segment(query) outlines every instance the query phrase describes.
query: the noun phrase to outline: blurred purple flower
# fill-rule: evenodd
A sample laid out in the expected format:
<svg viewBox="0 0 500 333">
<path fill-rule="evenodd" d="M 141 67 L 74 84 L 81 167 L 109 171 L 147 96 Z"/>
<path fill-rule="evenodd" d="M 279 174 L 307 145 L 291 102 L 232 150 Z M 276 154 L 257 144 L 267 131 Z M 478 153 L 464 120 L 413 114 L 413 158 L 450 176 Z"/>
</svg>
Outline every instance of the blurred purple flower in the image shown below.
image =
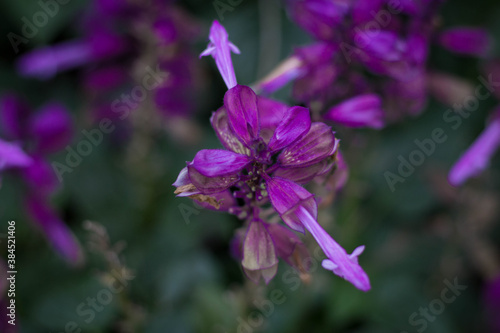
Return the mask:
<svg viewBox="0 0 500 333">
<path fill-rule="evenodd" d="M 46 199 L 57 189 L 58 182 L 55 174 L 47 159 L 48 154 L 56 152 L 69 144 L 73 134 L 71 119 L 67 111 L 62 105 L 55 103 L 49 104 L 43 107 L 34 114 L 30 114 L 29 108 L 14 95 L 7 95 L 0 100 L 0 115 L 3 120 L 2 131 L 7 139 L 15 140 L 16 144 L 0 140 L 0 172 L 8 168 L 17 170 L 22 179 L 27 186 L 27 200 L 25 206 L 33 221 L 38 225 L 49 241 L 60 254 L 72 264 L 78 264 L 83 258 L 78 242 L 73 236 L 70 230 L 50 209 Z M 25 151 L 20 149 L 25 146 Z"/>
<path fill-rule="evenodd" d="M 443 31 L 439 36 L 439 43 L 445 48 L 453 52 L 474 56 L 481 57 L 487 56 L 492 46 L 492 41 L 489 34 L 485 29 L 464 27 L 459 27 L 457 28 L 453 28 Z"/>
<path fill-rule="evenodd" d="M 298 106 L 287 108 L 277 102 L 258 97 L 251 88 L 237 84 L 229 54 L 231 47 L 225 29 L 215 20 L 210 32 L 211 45 L 202 55 L 211 54 L 215 59 L 218 67 L 229 89 L 224 96 L 224 106 L 214 113 L 211 120 L 214 129 L 225 149 L 201 150 L 180 174 L 175 184 L 177 194 L 210 204 L 218 209 L 223 207 L 224 196 L 230 195 L 238 200 L 230 200 L 235 206 L 225 205 L 224 209 L 246 221 L 247 229 L 244 237 L 239 236 L 239 250 L 232 251 L 241 255 L 243 269 L 249 278 L 257 282 L 262 277 L 267 284 L 277 272 L 278 256 L 300 269 L 304 268 L 300 260 L 304 255 L 304 248 L 292 232 L 282 227 L 264 222 L 262 207 L 269 204 L 291 230 L 302 232 L 309 230 L 321 246 L 328 258 L 324 263 L 325 268 L 346 279 L 365 292 L 370 289 L 368 277 L 358 264 L 356 258 L 362 251 L 356 251 L 350 256 L 317 224 L 317 204 L 313 195 L 291 179 L 298 179 L 303 172 L 310 179 L 321 174 L 333 164 L 338 147 L 338 141 L 329 127 L 321 123 L 312 123 L 308 109 Z M 288 172 L 290 178 L 282 178 Z M 282 176 L 276 176 L 279 169 Z M 297 249 L 296 256 L 290 257 Z"/>
<path fill-rule="evenodd" d="M 375 94 L 381 98 L 381 109 L 386 114 L 384 118 L 388 121 L 396 121 L 406 114 L 415 115 L 421 112 L 427 104 L 427 62 L 431 42 L 436 41 L 453 52 L 481 57 L 486 56 L 491 48 L 491 39 L 486 31 L 480 28 L 456 27 L 440 33 L 435 23 L 443 0 L 412 1 L 408 0 L 395 2 L 386 0 L 336 0 L 332 1 L 318 0 L 288 0 L 286 3 L 292 20 L 315 38 L 317 42 L 298 49 L 284 63 L 292 63 L 289 59 L 294 59 L 293 66 L 289 66 L 277 75 L 267 77 L 258 83 L 256 88 L 268 94 L 282 87 L 289 81 L 294 81 L 292 96 L 298 101 L 306 104 L 315 113 L 323 113 L 342 102 L 360 95 Z M 351 116 L 362 118 L 364 109 L 351 111 Z"/>
<path fill-rule="evenodd" d="M 350 127 L 369 127 L 379 129 L 384 126 L 384 114 L 381 106 L 382 102 L 380 97 L 374 94 L 365 94 L 352 98 L 341 103 L 328 110 L 324 117 L 329 120 Z"/>
<path fill-rule="evenodd" d="M 492 156 L 500 145 L 500 108 L 497 108 L 493 115 L 492 119 L 485 129 L 475 141 L 453 166 L 448 175 L 448 179 L 451 184 L 455 186 L 460 186 L 469 178 L 477 175 L 486 169 Z"/>
</svg>

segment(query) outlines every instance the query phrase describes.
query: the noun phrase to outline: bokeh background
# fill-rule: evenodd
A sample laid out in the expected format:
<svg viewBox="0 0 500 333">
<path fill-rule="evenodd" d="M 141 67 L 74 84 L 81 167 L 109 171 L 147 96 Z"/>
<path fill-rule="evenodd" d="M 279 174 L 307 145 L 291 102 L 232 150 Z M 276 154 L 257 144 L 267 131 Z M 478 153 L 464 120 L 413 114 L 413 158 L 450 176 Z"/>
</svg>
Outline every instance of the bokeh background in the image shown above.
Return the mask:
<svg viewBox="0 0 500 333">
<path fill-rule="evenodd" d="M 226 89 L 211 58 L 198 60 L 197 88 L 188 92 L 194 105 L 188 117 L 158 113 L 147 100 L 86 156 L 71 173 L 65 173 L 59 190 L 50 200 L 54 208 L 75 234 L 83 249 L 85 260 L 80 266 L 69 265 L 55 252 L 26 214 L 23 204 L 23 186 L 14 173 L 4 173 L 0 193 L 0 233 L 7 234 L 7 220 L 16 220 L 17 254 L 16 306 L 18 332 L 171 332 L 430 332 L 488 332 L 487 321 L 496 315 L 488 312 L 485 291 L 491 278 L 498 273 L 500 245 L 500 157 L 495 156 L 488 170 L 459 189 L 449 186 L 446 179 L 449 168 L 484 128 L 485 120 L 497 101 L 493 98 L 481 102 L 478 109 L 455 131 L 441 118 L 449 107 L 433 99 L 419 117 L 409 117 L 382 130 L 336 129 L 350 170 L 350 179 L 331 207 L 322 210 L 320 222 L 349 252 L 361 243 L 367 246 L 359 261 L 371 278 L 372 290 L 366 294 L 314 264 L 308 281 L 301 282 L 297 273 L 282 264 L 270 285 L 256 285 L 245 278 L 239 263 L 230 256 L 230 241 L 240 222 L 231 215 L 200 209 L 187 198 L 175 198 L 172 185 L 181 169 L 200 149 L 220 147 L 209 123 L 210 114 L 220 106 Z M 83 36 L 79 21 L 92 5 L 88 0 L 70 0 L 16 53 L 6 36 L 11 32 L 20 34 L 24 17 L 30 18 L 41 8 L 37 1 L 0 1 L 1 16 L 0 95 L 15 92 L 35 108 L 51 100 L 61 101 L 70 111 L 74 124 L 73 146 L 84 138 L 82 131 L 95 129 L 98 123 L 90 101 L 94 98 L 81 84 L 81 69 L 69 70 L 47 80 L 21 78 L 14 64 L 24 52 Z M 290 21 L 280 1 L 239 1 L 220 17 L 213 1 L 184 0 L 176 2 L 196 23 L 197 37 L 190 38 L 189 51 L 196 57 L 206 46 L 211 21 L 218 18 L 242 53 L 232 58 L 239 84 L 251 84 L 264 76 L 296 47 L 310 42 L 310 37 Z M 500 6 L 497 1 L 454 0 L 446 2 L 441 13 L 442 26 L 465 25 L 486 27 L 500 46 Z M 442 128 L 448 137 L 413 173 L 391 191 L 384 174 L 387 170 L 396 173 L 400 155 L 406 158 L 417 148 L 413 140 L 429 138 L 434 128 Z M 432 48 L 429 67 L 464 78 L 476 87 L 481 61 L 471 57 L 457 56 L 438 48 Z M 414 320 L 425 318 L 419 311 L 437 305 L 449 283 L 467 286 L 441 312 L 415 324 Z M 112 293 L 112 299 L 91 309 L 87 298 L 103 297 L 115 272 L 127 272 L 123 291 Z M 136 62 L 120 62 L 130 67 L 129 78 L 134 78 L 137 61 L 148 65 L 148 49 L 136 49 Z M 273 96 L 291 103 L 289 86 Z M 51 161 L 64 162 L 66 150 L 50 156 Z M 312 253 L 318 247 L 310 236 L 304 238 Z M 6 243 L 0 237 L 0 255 L 7 257 Z M 77 309 L 91 311 L 82 315 Z M 493 54 L 500 55 L 496 46 Z"/>
</svg>

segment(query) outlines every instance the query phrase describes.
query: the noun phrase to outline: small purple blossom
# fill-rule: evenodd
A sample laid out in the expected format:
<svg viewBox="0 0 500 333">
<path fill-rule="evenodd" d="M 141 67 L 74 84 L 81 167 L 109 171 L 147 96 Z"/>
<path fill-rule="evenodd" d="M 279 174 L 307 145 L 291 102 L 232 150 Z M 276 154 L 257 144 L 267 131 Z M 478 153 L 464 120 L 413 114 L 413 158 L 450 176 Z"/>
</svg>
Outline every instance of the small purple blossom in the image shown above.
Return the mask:
<svg viewBox="0 0 500 333">
<path fill-rule="evenodd" d="M 224 96 L 224 105 L 212 115 L 211 123 L 225 149 L 201 150 L 180 174 L 174 185 L 176 194 L 189 197 L 235 215 L 245 222 L 247 232 L 238 234 L 232 251 L 240 258 L 244 270 L 248 277 L 256 282 L 262 277 L 267 283 L 276 275 L 278 256 L 302 271 L 306 269 L 301 259 L 305 256 L 304 246 L 292 231 L 303 232 L 310 231 L 327 256 L 324 267 L 343 277 L 365 292 L 371 288 L 366 274 L 357 263 L 357 257 L 363 250 L 356 249 L 350 256 L 317 223 L 317 203 L 315 197 L 298 183 L 303 183 L 325 174 L 333 168 L 338 148 L 338 141 L 329 127 L 322 123 L 311 121 L 308 109 L 297 106 L 289 108 L 280 103 L 257 96 L 251 88 L 237 84 L 229 54 L 230 46 L 225 29 L 217 22 L 213 23 L 210 33 L 211 44 L 205 53 L 213 55 L 229 89 Z M 277 212 L 287 227 L 275 223 L 265 222 L 271 211 Z"/>
</svg>

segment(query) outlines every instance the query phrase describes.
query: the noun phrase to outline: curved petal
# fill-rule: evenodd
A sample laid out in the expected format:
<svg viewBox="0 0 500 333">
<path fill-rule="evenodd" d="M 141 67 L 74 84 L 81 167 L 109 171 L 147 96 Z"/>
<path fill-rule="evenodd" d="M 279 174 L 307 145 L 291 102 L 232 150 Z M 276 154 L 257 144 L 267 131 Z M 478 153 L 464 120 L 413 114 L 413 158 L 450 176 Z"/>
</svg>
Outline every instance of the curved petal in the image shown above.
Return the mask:
<svg viewBox="0 0 500 333">
<path fill-rule="evenodd" d="M 330 127 L 322 123 L 316 122 L 312 124 L 308 133 L 297 141 L 283 150 L 278 157 L 278 161 L 282 167 L 305 167 L 316 163 L 334 154 L 337 148 L 338 144 Z"/>
<path fill-rule="evenodd" d="M 213 128 L 220 141 L 225 148 L 239 154 L 246 155 L 250 156 L 250 151 L 240 140 L 235 134 L 232 129 L 229 125 L 227 114 L 227 110 L 223 107 L 214 112 L 210 120 Z"/>
<path fill-rule="evenodd" d="M 273 136 L 269 142 L 268 146 L 272 153 L 288 146 L 300 138 L 304 134 L 308 132 L 311 126 L 311 121 L 309 111 L 307 108 L 296 106 L 289 109 L 285 114 L 275 131 Z"/>
<path fill-rule="evenodd" d="M 449 182 L 454 186 L 458 186 L 462 184 L 469 178 L 478 174 L 488 167 L 491 157 L 500 145 L 500 118 L 497 118 L 485 129 L 469 148 L 460 158 L 452 168 L 449 173 L 448 178 Z"/>
<path fill-rule="evenodd" d="M 189 177 L 194 186 L 204 194 L 215 193 L 220 192 L 228 188 L 234 184 L 239 180 L 239 174 L 251 161 L 250 157 L 224 150 L 200 150 L 191 163 L 188 163 L 188 171 Z"/>
<path fill-rule="evenodd" d="M 351 255 L 348 255 L 344 249 L 320 226 L 316 220 L 316 218 L 311 215 L 308 210 L 303 207 L 299 207 L 297 211 L 297 215 L 306 228 L 314 237 L 325 254 L 328 258 L 323 261 L 322 265 L 325 269 L 333 271 L 337 275 L 345 279 L 351 283 L 357 288 L 363 291 L 367 291 L 371 289 L 370 282 L 367 275 L 358 263 L 357 257 L 361 254 L 364 249 L 364 246 L 356 248 Z"/>
<path fill-rule="evenodd" d="M 369 127 L 379 129 L 384 126 L 384 113 L 382 109 L 382 100 L 377 94 L 363 94 L 347 100 L 328 110 L 324 117 L 327 119 L 346 126 L 355 128 L 360 127 Z"/>
<path fill-rule="evenodd" d="M 274 177 L 266 180 L 267 189 L 272 204 L 275 209 L 280 215 L 284 222 L 293 230 L 304 233 L 304 227 L 296 214 L 297 209 L 300 207 L 305 207 L 313 216 L 317 217 L 317 204 L 314 198 L 313 194 L 309 193 L 306 189 L 295 183 L 286 179 L 278 177 Z"/>
<path fill-rule="evenodd" d="M 224 97 L 224 105 L 227 111 L 228 119 L 231 126 L 237 136 L 249 147 L 259 136 L 259 115 L 257 105 L 257 96 L 250 87 L 239 85 L 236 86 L 227 91 Z"/>
</svg>

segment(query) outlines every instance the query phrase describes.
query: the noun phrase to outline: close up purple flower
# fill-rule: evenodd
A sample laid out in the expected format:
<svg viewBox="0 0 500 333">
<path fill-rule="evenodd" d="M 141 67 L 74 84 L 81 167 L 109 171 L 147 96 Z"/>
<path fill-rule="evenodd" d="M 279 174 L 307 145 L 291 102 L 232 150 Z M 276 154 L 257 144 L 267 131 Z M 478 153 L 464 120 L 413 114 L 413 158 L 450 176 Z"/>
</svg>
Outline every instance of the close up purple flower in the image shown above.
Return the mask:
<svg viewBox="0 0 500 333">
<path fill-rule="evenodd" d="M 338 142 L 330 128 L 322 123 L 311 121 L 308 109 L 297 106 L 289 108 L 279 103 L 257 96 L 251 88 L 237 84 L 229 54 L 230 49 L 235 49 L 229 41 L 225 30 L 216 20 L 211 27 L 209 48 L 201 55 L 212 54 L 229 90 L 224 95 L 224 105 L 212 115 L 211 124 L 225 149 L 201 150 L 181 173 L 174 184 L 177 188 L 175 193 L 181 196 L 189 196 L 195 200 L 208 203 L 217 208 L 222 207 L 245 222 L 246 234 L 239 242 L 243 269 L 252 280 L 257 281 L 262 277 L 267 283 L 275 276 L 277 268 L 277 256 L 297 267 L 304 267 L 305 263 L 297 262 L 303 255 L 295 257 L 290 256 L 296 246 L 302 252 L 300 244 L 291 231 L 265 220 L 268 216 L 263 211 L 271 209 L 277 212 L 288 228 L 303 233 L 308 229 L 327 255 L 326 268 L 345 278 L 362 291 L 370 290 L 369 278 L 357 263 L 357 257 L 362 251 L 355 251 L 350 257 L 317 223 L 317 205 L 315 196 L 293 180 L 303 183 L 323 174 L 335 165 Z M 226 195 L 234 196 L 233 206 L 225 205 L 222 201 Z"/>
</svg>

